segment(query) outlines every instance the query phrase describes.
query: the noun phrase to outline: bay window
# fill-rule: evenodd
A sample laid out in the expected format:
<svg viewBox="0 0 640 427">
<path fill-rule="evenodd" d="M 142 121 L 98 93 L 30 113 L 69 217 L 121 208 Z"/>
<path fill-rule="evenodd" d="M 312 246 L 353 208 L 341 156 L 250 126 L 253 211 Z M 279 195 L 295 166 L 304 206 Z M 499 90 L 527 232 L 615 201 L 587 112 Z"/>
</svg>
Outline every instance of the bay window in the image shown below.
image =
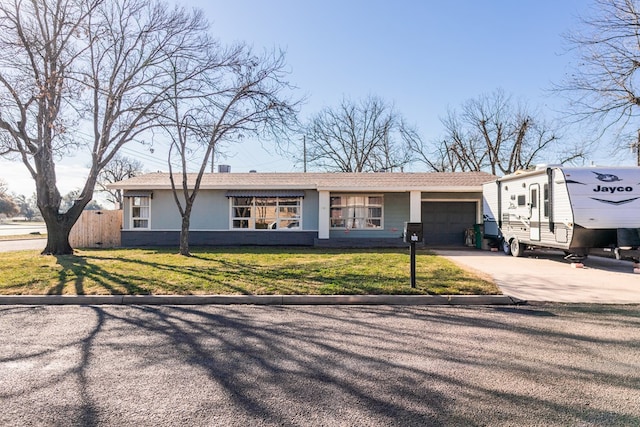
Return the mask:
<svg viewBox="0 0 640 427">
<path fill-rule="evenodd" d="M 301 197 L 257 197 L 231 197 L 232 225 L 233 229 L 288 230 L 297 229 L 301 229 Z"/>
</svg>

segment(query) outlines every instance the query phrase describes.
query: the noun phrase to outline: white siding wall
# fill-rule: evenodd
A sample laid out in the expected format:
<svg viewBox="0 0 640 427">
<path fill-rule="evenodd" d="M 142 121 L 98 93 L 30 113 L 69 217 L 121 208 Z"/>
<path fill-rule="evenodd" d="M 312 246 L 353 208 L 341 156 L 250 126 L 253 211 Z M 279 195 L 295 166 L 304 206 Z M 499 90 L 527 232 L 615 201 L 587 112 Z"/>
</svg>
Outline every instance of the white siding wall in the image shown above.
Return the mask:
<svg viewBox="0 0 640 427">
<path fill-rule="evenodd" d="M 571 206 L 571 202 L 567 187 L 564 182 L 564 176 L 561 170 L 555 168 L 553 175 L 553 218 L 555 223 L 572 224 L 574 220 Z"/>
<path fill-rule="evenodd" d="M 640 169 L 636 167 L 630 168 L 585 168 L 563 169 L 572 206 L 574 222 L 582 227 L 592 229 L 631 228 L 636 228 L 640 227 Z"/>
<path fill-rule="evenodd" d="M 483 219 L 486 220 L 499 221 L 498 212 L 498 186 L 497 182 L 491 182 L 483 185 Z"/>
</svg>

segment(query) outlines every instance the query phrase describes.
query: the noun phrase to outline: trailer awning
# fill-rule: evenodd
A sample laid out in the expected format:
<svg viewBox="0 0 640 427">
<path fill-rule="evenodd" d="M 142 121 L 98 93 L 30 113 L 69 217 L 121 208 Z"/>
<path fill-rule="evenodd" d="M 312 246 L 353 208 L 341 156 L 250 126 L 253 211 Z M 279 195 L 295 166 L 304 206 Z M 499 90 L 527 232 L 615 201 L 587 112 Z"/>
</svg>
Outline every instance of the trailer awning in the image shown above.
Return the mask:
<svg viewBox="0 0 640 427">
<path fill-rule="evenodd" d="M 226 192 L 226 197 L 291 197 L 304 197 L 304 190 L 230 190 Z"/>
</svg>

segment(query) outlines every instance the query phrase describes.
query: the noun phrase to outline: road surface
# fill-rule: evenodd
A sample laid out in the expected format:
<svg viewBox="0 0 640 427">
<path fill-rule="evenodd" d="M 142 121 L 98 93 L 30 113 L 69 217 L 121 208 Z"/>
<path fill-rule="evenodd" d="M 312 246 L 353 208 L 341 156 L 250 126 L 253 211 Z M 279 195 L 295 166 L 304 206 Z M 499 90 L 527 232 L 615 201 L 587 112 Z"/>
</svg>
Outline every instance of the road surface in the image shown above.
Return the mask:
<svg viewBox="0 0 640 427">
<path fill-rule="evenodd" d="M 640 320 L 638 306 L 542 305 L 510 307 L 295 306 L 291 307 L 228 306 L 0 306 L 0 425 L 184 426 L 207 425 L 242 426 L 481 426 L 640 426 Z"/>
</svg>

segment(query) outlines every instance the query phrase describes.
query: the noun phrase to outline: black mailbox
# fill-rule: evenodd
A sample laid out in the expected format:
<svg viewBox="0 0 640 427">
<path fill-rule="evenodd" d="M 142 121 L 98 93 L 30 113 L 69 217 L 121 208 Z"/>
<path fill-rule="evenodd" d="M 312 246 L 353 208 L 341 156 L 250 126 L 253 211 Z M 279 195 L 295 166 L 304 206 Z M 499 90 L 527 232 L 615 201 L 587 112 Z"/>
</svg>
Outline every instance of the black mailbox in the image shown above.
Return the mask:
<svg viewBox="0 0 640 427">
<path fill-rule="evenodd" d="M 403 235 L 404 237 L 404 242 L 409 243 L 418 243 L 423 242 L 423 224 L 420 222 L 405 222 Z"/>
</svg>

